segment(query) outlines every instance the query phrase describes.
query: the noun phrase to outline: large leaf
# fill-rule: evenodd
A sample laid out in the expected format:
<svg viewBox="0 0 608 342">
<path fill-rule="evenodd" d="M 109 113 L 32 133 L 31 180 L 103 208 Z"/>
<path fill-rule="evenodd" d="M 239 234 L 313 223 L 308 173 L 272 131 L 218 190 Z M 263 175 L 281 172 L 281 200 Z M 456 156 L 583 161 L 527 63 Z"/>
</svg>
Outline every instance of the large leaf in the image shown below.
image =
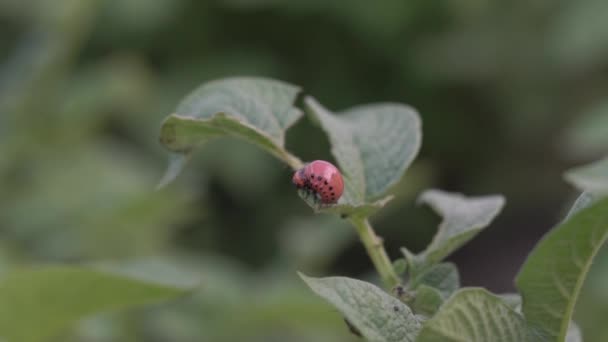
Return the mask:
<svg viewBox="0 0 608 342">
<path fill-rule="evenodd" d="M 125 277 L 76 267 L 48 266 L 13 272 L 4 277 L 0 283 L 0 337 L 17 342 L 39 341 L 55 335 L 82 317 L 103 311 L 123 309 L 148 303 L 173 298 L 185 292 L 176 288 L 151 284 Z"/>
<path fill-rule="evenodd" d="M 523 298 L 523 312 L 530 323 L 544 330 L 557 341 L 564 341 L 579 292 L 595 255 L 608 237 L 608 199 L 602 199 L 589 207 L 579 211 L 559 226 L 548 233 L 536 247 L 527 259 L 516 279 L 516 284 Z"/>
<path fill-rule="evenodd" d="M 361 205 L 384 195 L 389 188 L 400 180 L 404 172 L 414 159 L 420 147 L 421 139 L 421 124 L 417 112 L 412 108 L 402 104 L 387 103 L 364 105 L 358 106 L 335 115 L 321 105 L 311 97 L 306 97 L 305 103 L 311 115 L 321 126 L 328 136 L 332 147 L 332 152 L 341 168 L 345 179 L 345 192 L 342 203 L 354 205 Z"/>
<path fill-rule="evenodd" d="M 608 195 L 608 158 L 605 158 L 594 163 L 570 170 L 565 174 L 565 178 L 579 189 L 593 194 Z"/>
<path fill-rule="evenodd" d="M 512 309 L 499 298 L 484 289 L 476 288 L 466 288 L 458 291 L 443 304 L 437 314 L 425 323 L 416 342 L 522 342 L 528 339 L 528 330 L 523 317 Z"/>
<path fill-rule="evenodd" d="M 474 237 L 478 233 L 490 223 L 501 210 L 505 202 L 503 197 L 499 195 L 476 197 L 465 197 L 461 194 L 449 193 L 438 190 L 427 190 L 420 196 L 419 201 L 428 204 L 438 213 L 443 217 L 442 221 L 435 236 L 430 244 L 421 256 L 425 263 L 430 264 L 437 263 Z"/>
<path fill-rule="evenodd" d="M 361 281 L 344 277 L 312 278 L 299 274 L 302 278 L 315 293 L 329 302 L 338 309 L 353 326 L 358 329 L 365 338 L 373 342 L 413 342 L 420 328 L 420 324 L 408 306 L 374 285 Z"/>
<path fill-rule="evenodd" d="M 161 129 L 160 141 L 171 151 L 186 155 L 195 147 L 215 137 L 230 136 L 246 140 L 263 148 L 296 169 L 301 166 L 301 162 L 284 148 L 285 131 L 302 116 L 302 112 L 293 105 L 300 90 L 298 87 L 279 81 L 259 78 L 228 78 L 203 84 L 184 99 L 177 108 L 163 123 Z M 171 158 L 169 176 L 175 176 L 184 164 L 185 158 Z"/>
</svg>

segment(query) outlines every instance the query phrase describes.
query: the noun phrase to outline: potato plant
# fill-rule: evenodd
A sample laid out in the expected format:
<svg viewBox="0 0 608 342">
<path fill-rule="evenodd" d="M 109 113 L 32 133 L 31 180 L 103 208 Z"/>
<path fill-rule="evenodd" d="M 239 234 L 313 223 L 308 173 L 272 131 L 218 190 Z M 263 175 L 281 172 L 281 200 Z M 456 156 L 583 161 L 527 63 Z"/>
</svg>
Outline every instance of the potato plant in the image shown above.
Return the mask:
<svg viewBox="0 0 608 342">
<path fill-rule="evenodd" d="M 431 189 L 420 194 L 419 202 L 428 205 L 443 218 L 434 238 L 423 252 L 415 254 L 402 247 L 403 258 L 391 261 L 368 219 L 391 200 L 390 189 L 401 178 L 416 156 L 421 145 L 421 123 L 417 112 L 406 104 L 384 103 L 360 105 L 339 113 L 332 112 L 311 96 L 303 95 L 299 87 L 275 80 L 255 78 L 228 78 L 207 83 L 192 92 L 162 124 L 160 140 L 172 153 L 168 170 L 160 185 L 166 184 L 176 177 L 196 147 L 215 137 L 230 136 L 255 144 L 281 160 L 296 171 L 306 164 L 285 148 L 285 136 L 288 129 L 305 115 L 324 131 L 331 145 L 331 151 L 344 177 L 344 195 L 334 205 L 322 205 L 300 191 L 302 198 L 315 212 L 339 215 L 352 223 L 381 279 L 381 286 L 345 277 L 316 278 L 300 274 L 304 282 L 318 295 L 326 300 L 342 314 L 353 332 L 370 341 L 386 342 L 409 341 L 485 341 L 582 341 L 580 333 L 571 319 L 579 292 L 595 255 L 608 236 L 608 199 L 601 198 L 608 192 L 608 159 L 568 172 L 564 178 L 583 192 L 566 218 L 544 237 L 530 254 L 515 280 L 519 293 L 496 295 L 483 288 L 460 287 L 458 268 L 444 259 L 489 225 L 506 203 L 501 195 L 472 197 Z"/>
</svg>

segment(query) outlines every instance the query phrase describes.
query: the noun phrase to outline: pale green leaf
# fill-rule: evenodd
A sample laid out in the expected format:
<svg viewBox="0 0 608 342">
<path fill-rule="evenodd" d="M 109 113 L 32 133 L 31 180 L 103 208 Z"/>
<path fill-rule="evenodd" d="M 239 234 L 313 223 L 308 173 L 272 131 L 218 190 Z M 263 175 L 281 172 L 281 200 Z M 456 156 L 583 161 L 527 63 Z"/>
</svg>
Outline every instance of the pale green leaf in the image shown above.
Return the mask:
<svg viewBox="0 0 608 342">
<path fill-rule="evenodd" d="M 421 141 L 421 124 L 417 112 L 410 107 L 402 104 L 387 103 L 363 105 L 352 108 L 336 115 L 326 109 L 311 97 L 306 97 L 305 103 L 309 112 L 315 121 L 319 122 L 322 128 L 326 133 L 332 146 L 332 152 L 341 168 L 345 182 L 345 192 L 341 203 L 353 205 L 361 205 L 384 195 L 390 187 L 399 181 L 407 168 L 411 164 L 418 152 Z"/>
<path fill-rule="evenodd" d="M 419 202 L 428 204 L 439 214 L 444 217 L 431 243 L 422 254 L 427 264 L 433 264 L 442 260 L 471 239 L 491 222 L 501 210 L 504 205 L 504 198 L 498 195 L 475 197 L 466 197 L 460 194 L 443 192 L 439 190 L 427 190 L 419 197 Z"/>
<path fill-rule="evenodd" d="M 597 252 L 608 237 L 608 199 L 603 199 L 578 212 L 547 234 L 535 248 L 525 262 L 516 279 L 516 284 L 523 298 L 523 312 L 530 323 L 543 330 L 558 342 L 565 339 L 576 301 L 591 264 Z"/>
<path fill-rule="evenodd" d="M 426 285 L 435 288 L 441 293 L 445 299 L 460 287 L 460 280 L 457 267 L 452 263 L 441 263 L 432 266 L 420 274 L 416 275 L 410 282 L 409 286 L 414 289 L 421 285 Z"/>
<path fill-rule="evenodd" d="M 420 328 L 420 324 L 408 306 L 379 288 L 371 284 L 359 280 L 342 277 L 313 278 L 300 274 L 302 278 L 315 293 L 330 303 L 343 314 L 348 321 L 368 340 L 374 342 L 413 342 Z"/>
<path fill-rule="evenodd" d="M 339 214 L 346 218 L 346 217 L 353 218 L 366 218 L 372 215 L 382 208 L 393 199 L 392 195 L 367 203 L 356 205 L 345 203 L 341 199 L 337 204 L 327 205 L 323 205 L 316 202 L 313 196 L 303 190 L 299 190 L 298 193 L 301 198 L 317 213 L 328 213 Z"/>
<path fill-rule="evenodd" d="M 565 175 L 566 180 L 570 182 L 580 190 L 594 194 L 603 195 L 608 195 L 608 158 L 605 158 L 596 162 L 570 170 Z"/>
<path fill-rule="evenodd" d="M 425 323 L 416 342 L 522 342 L 528 340 L 529 333 L 525 322 L 522 316 L 513 310 L 498 297 L 481 288 L 465 288 L 458 291 L 443 304 L 435 316 Z"/>
<path fill-rule="evenodd" d="M 76 267 L 60 266 L 46 266 L 37 268 L 16 271 L 5 276 L 0 282 L 0 336 L 10 341 L 20 342 L 41 341 L 57 334 L 81 318 L 98 312 L 124 309 L 149 303 L 170 299 L 185 293 L 185 291 L 177 288 L 152 284 L 121 276 Z"/>
<path fill-rule="evenodd" d="M 173 114 L 166 118 L 161 127 L 160 141 L 172 152 L 185 153 L 213 138 L 223 136 L 230 136 L 248 141 L 259 146 L 288 164 L 295 169 L 301 166 L 301 162 L 285 149 L 284 144 L 286 130 L 302 116 L 302 111 L 293 106 L 300 89 L 295 86 L 279 81 L 260 78 L 228 78 L 203 84 L 184 99 Z M 169 162 L 177 164 L 169 167 L 170 177 L 175 175 L 183 166 L 183 159 L 173 159 Z"/>
</svg>

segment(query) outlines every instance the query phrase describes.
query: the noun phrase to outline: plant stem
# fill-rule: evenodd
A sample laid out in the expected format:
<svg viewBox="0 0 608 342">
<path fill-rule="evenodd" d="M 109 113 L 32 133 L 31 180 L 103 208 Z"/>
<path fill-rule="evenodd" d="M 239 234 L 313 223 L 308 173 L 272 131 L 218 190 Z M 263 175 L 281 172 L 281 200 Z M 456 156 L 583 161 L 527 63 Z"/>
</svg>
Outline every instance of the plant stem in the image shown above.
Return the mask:
<svg viewBox="0 0 608 342">
<path fill-rule="evenodd" d="M 352 218 L 351 221 L 355 227 L 363 244 L 365 247 L 370 258 L 386 287 L 392 288 L 401 283 L 399 276 L 395 272 L 391 261 L 384 248 L 382 238 L 376 235 L 368 220 L 364 218 Z"/>
</svg>

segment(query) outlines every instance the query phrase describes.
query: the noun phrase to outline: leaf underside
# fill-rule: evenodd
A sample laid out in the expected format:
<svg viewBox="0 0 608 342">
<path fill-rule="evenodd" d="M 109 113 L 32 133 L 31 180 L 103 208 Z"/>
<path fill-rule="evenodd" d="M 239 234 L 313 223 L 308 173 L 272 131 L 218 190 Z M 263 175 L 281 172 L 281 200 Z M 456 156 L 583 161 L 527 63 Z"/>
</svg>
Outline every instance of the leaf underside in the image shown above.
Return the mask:
<svg viewBox="0 0 608 342">
<path fill-rule="evenodd" d="M 216 137 L 229 136 L 245 140 L 264 149 L 294 168 L 300 167 L 301 163 L 284 148 L 285 131 L 304 114 L 294 104 L 300 89 L 293 85 L 271 79 L 242 77 L 218 80 L 203 84 L 184 99 L 178 106 L 175 113 L 166 118 L 161 127 L 160 142 L 172 152 L 186 154 L 196 147 Z M 163 182 L 167 183 L 175 177 L 184 166 L 184 159 L 172 158 L 169 165 L 169 170 Z"/>
<path fill-rule="evenodd" d="M 604 159 L 567 171 L 564 176 L 566 180 L 582 191 L 597 195 L 608 195 L 608 158 L 604 158 Z"/>
</svg>

